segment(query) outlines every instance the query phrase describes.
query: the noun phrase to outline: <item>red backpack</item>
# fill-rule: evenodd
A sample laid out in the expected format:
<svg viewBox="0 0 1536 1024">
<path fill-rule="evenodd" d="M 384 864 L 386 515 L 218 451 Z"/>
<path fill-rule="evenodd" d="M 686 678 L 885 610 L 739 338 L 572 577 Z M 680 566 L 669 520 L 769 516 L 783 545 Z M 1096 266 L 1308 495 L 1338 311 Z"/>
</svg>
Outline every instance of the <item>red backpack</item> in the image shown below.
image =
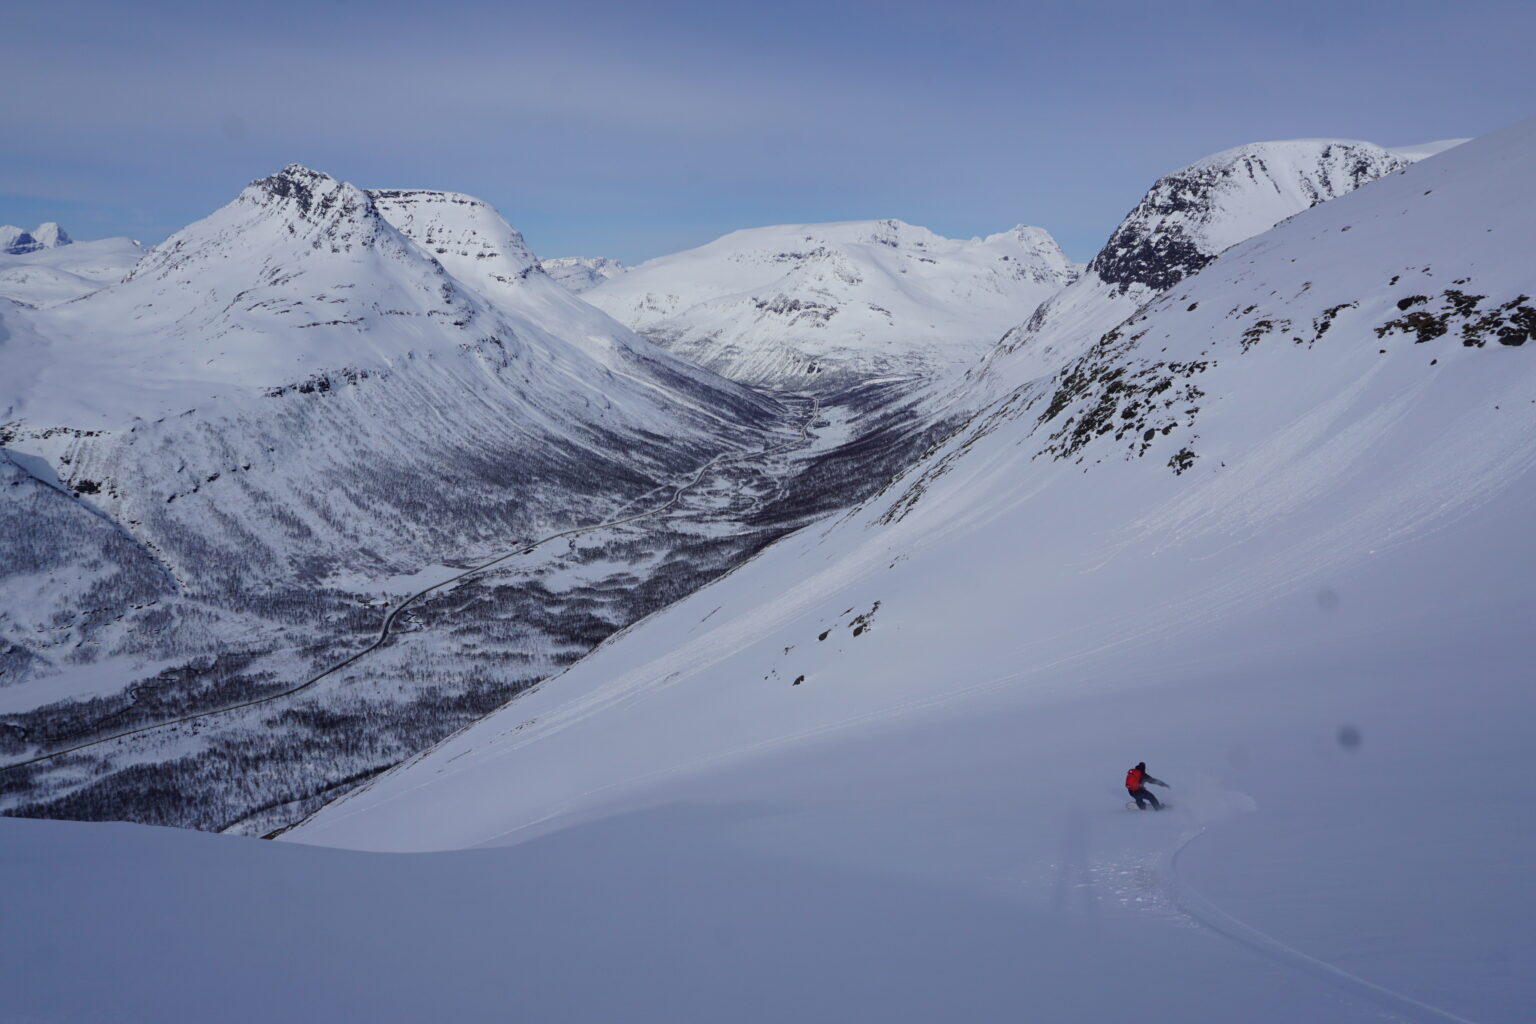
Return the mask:
<svg viewBox="0 0 1536 1024">
<path fill-rule="evenodd" d="M 1140 768 L 1132 768 L 1127 773 L 1125 782 L 1126 788 L 1130 791 L 1134 792 L 1142 787 L 1143 773 Z"/>
</svg>

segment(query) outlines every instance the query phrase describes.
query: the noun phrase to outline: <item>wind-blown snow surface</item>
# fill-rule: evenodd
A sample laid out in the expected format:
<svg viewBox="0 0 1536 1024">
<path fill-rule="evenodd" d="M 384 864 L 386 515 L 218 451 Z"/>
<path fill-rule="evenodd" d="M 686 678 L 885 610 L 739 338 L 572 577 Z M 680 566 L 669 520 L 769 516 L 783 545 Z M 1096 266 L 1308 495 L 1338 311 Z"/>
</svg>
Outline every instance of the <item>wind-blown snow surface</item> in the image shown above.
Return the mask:
<svg viewBox="0 0 1536 1024">
<path fill-rule="evenodd" d="M 1453 140 L 1388 150 L 1369 142 L 1333 139 L 1307 139 L 1251 143 L 1214 154 L 1159 179 L 1125 218 L 1082 275 L 1005 334 L 983 363 L 968 370 L 963 388 L 971 400 L 995 398 L 1017 381 L 1044 373 L 1065 364 L 1143 304 L 1200 269 L 1229 247 L 1271 228 L 1284 219 L 1463 141 Z"/>
<path fill-rule="evenodd" d="M 649 980 L 643 1005 L 698 1019 L 725 1000 L 734 1019 L 821 1018 L 956 1019 L 1319 1020 L 1527 1020 L 1536 1001 L 1529 850 L 1536 828 L 1508 786 L 1525 775 L 1535 694 L 1527 683 L 1536 451 L 1536 270 L 1526 257 L 1535 229 L 1536 122 L 1527 122 L 1392 174 L 1232 248 L 1056 375 L 1021 385 L 863 509 L 782 542 L 739 571 L 650 619 L 571 669 L 289 833 L 302 842 L 380 850 L 506 849 L 504 864 L 564 865 L 505 885 L 547 959 L 514 986 L 534 1006 L 601 1007 L 602 993 L 560 987 L 575 965 L 594 978 L 638 948 L 688 968 Z M 1138 759 L 1173 784 L 1174 809 L 1161 816 L 1121 812 L 1120 775 Z"/>
<path fill-rule="evenodd" d="M 587 300 L 677 354 L 735 380 L 779 387 L 840 387 L 885 375 L 928 377 L 947 374 L 976 360 L 1000 333 L 1079 273 L 1045 230 L 1023 226 L 982 239 L 955 240 L 894 220 L 764 227 L 737 231 L 699 248 L 651 260 L 583 294 Z"/>
</svg>

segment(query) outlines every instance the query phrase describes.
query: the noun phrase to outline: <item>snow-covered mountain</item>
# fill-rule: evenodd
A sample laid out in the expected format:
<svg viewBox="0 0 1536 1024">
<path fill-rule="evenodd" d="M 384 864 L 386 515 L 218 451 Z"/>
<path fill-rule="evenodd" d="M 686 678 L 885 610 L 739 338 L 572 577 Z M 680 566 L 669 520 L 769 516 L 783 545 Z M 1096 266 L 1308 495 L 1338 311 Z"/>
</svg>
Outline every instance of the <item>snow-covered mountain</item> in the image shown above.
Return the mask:
<svg viewBox="0 0 1536 1024">
<path fill-rule="evenodd" d="M 9 486 L 0 508 L 0 677 L 5 710 L 18 713 L 65 701 L 27 726 L 0 729 L 7 760 L 138 718 L 160 720 L 299 678 L 332 645 L 378 629 L 377 616 L 358 605 L 372 583 L 506 551 L 528 536 L 602 518 L 728 451 L 757 450 L 786 414 L 779 404 L 661 351 L 547 279 L 515 231 L 478 200 L 446 193 L 365 190 L 292 165 L 247 187 L 233 202 L 154 247 L 121 283 L 46 309 L 0 301 L 7 373 L 0 375 L 0 439 Z M 59 760 L 72 786 L 121 767 L 105 756 L 84 773 Z M 188 755 L 174 742 L 162 756 Z M 28 794 L 12 786 L 8 806 Z"/>
<path fill-rule="evenodd" d="M 525 282 L 536 262 L 516 232 L 480 201 L 448 193 L 385 191 L 370 194 L 314 171 L 294 166 L 248 187 L 234 202 L 152 248 L 120 285 L 37 317 L 52 341 L 25 377 L 12 380 L 3 399 L 8 417 L 35 424 L 107 427 L 231 391 L 259 394 L 301 383 L 314 373 L 351 369 L 362 377 L 387 374 L 403 361 L 455 355 L 555 376 L 560 388 L 599 389 L 612 398 L 594 418 L 620 420 L 632 413 L 649 428 L 689 414 L 695 403 L 658 395 L 655 387 L 614 371 L 667 372 L 721 388 L 735 401 L 744 394 L 667 356 L 537 277 Z M 534 315 L 568 314 L 579 329 L 560 331 L 533 321 Z M 566 409 L 568 395 L 529 391 L 527 402 Z M 565 364 L 594 359 L 603 363 L 591 368 Z"/>
<path fill-rule="evenodd" d="M 604 257 L 591 258 L 573 257 L 562 257 L 542 260 L 540 265 L 550 277 L 575 294 L 581 294 L 606 281 L 626 273 L 629 268 L 620 262 Z"/>
<path fill-rule="evenodd" d="M 1189 273 L 1062 367 L 1026 378 L 874 500 L 820 529 L 803 531 L 603 647 L 567 672 L 322 812 L 287 838 L 369 850 L 463 850 L 538 874 L 506 896 L 543 955 L 526 1005 L 595 1010 L 602 1000 L 557 980 L 629 963 L 633 944 L 590 945 L 613 922 L 634 922 L 643 947 L 690 970 L 646 992 L 688 1017 L 728 997 L 700 994 L 701 978 L 753 996 L 742 1016 L 1109 1020 L 1251 1020 L 1521 1020 L 1536 996 L 1531 974 L 1509 967 L 1534 955 L 1529 816 L 1511 814 L 1504 780 L 1522 778 L 1536 694 L 1528 684 L 1536 462 L 1536 270 L 1527 254 L 1535 224 L 1536 120 L 1399 169 L 1239 243 Z M 1123 770 L 1141 759 L 1176 788 L 1163 816 L 1121 812 Z"/>
<path fill-rule="evenodd" d="M 1455 140 L 1389 150 L 1369 142 L 1334 139 L 1303 139 L 1248 144 L 1211 155 L 1156 181 L 1074 283 L 1039 306 L 1032 315 L 1007 332 L 982 365 L 970 368 L 966 389 L 992 399 L 1016 377 L 1041 373 L 1072 358 L 1139 307 L 1212 261 L 1219 253 L 1289 217 L 1463 141 Z M 996 388 L 971 388 L 976 379 L 991 380 Z M 1016 361 L 1023 365 L 1000 369 Z"/>
<path fill-rule="evenodd" d="M 70 236 L 55 222 L 45 222 L 31 231 L 8 225 L 0 226 L 0 253 L 15 255 L 21 255 L 72 244 Z"/>
<path fill-rule="evenodd" d="M 1044 230 L 1022 226 L 983 239 L 955 240 L 894 220 L 765 227 L 736 231 L 699 248 L 651 260 L 584 293 L 584 298 L 673 352 L 732 379 L 777 387 L 841 387 L 884 376 L 929 377 L 946 374 L 977 359 L 1005 328 L 1076 277 L 1079 271 Z"/>
<path fill-rule="evenodd" d="M 1323 139 L 1307 139 L 1250 144 L 1217 153 L 1158 180 L 1126 218 L 1088 267 L 1099 278 L 1123 292 L 1139 286 L 1161 293 L 1203 266 L 1229 247 L 1264 231 L 1290 215 L 1353 190 L 1412 162 L 1370 143 Z"/>
<path fill-rule="evenodd" d="M 147 250 L 137 242 L 127 238 L 110 238 L 94 241 L 61 243 L 51 246 L 39 246 L 14 254 L 0 253 L 0 298 L 8 298 L 26 305 L 40 307 L 66 302 L 122 280 Z"/>
</svg>

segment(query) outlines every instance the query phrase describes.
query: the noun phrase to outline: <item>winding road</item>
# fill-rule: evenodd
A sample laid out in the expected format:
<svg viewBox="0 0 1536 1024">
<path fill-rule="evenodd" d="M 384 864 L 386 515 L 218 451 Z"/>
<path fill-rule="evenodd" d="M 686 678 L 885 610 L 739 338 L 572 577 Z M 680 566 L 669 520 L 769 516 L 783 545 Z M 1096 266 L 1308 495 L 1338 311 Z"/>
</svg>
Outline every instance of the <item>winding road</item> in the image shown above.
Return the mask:
<svg viewBox="0 0 1536 1024">
<path fill-rule="evenodd" d="M 173 726 L 279 700 L 301 692 L 330 676 L 356 663 L 382 647 L 390 640 L 396 621 L 411 605 L 430 594 L 454 585 L 517 556 L 525 554 L 553 541 L 620 526 L 655 516 L 670 510 L 711 471 L 721 466 L 751 458 L 764 458 L 809 444 L 811 429 L 820 412 L 821 400 L 811 395 L 811 408 L 795 437 L 786 442 L 757 451 L 717 455 L 704 464 L 688 479 L 674 488 L 670 498 L 657 506 L 623 517 L 560 531 L 530 542 L 409 595 L 389 610 L 382 623 L 377 637 L 367 646 L 288 689 L 261 697 L 127 730 L 38 755 L 0 767 L 2 773 L 103 744 Z"/>
</svg>

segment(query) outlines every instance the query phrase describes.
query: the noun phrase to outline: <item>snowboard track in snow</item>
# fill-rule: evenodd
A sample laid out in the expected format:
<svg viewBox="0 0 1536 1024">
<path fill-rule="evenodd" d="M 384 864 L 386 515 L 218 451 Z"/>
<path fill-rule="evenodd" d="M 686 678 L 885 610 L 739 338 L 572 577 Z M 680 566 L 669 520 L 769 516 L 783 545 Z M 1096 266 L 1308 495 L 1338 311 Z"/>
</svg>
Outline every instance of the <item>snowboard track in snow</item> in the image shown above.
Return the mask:
<svg viewBox="0 0 1536 1024">
<path fill-rule="evenodd" d="M 1338 967 L 1294 948 L 1230 915 L 1181 880 L 1178 871 L 1179 858 L 1192 843 L 1207 832 L 1204 826 L 1189 836 L 1164 859 L 1162 872 L 1174 905 L 1199 925 L 1268 959 L 1296 970 L 1318 981 L 1330 984 L 1405 1019 L 1428 1024 L 1476 1024 L 1469 1020 L 1361 978 Z"/>
<path fill-rule="evenodd" d="M 160 729 L 260 705 L 291 696 L 356 663 L 388 643 L 397 619 L 413 604 L 427 595 L 450 587 L 519 555 L 526 554 L 553 541 L 620 526 L 659 515 L 677 506 L 685 494 L 698 485 L 709 472 L 721 466 L 751 458 L 764 458 L 803 446 L 810 442 L 810 430 L 820 413 L 821 399 L 812 394 L 810 409 L 792 440 L 754 452 L 724 453 L 711 458 L 682 483 L 674 487 L 671 496 L 661 504 L 634 514 L 598 523 L 569 528 L 523 544 L 510 551 L 406 596 L 386 614 L 377 637 L 371 644 L 291 687 L 277 693 L 128 730 L 0 766 L 0 774 L 67 754 Z"/>
</svg>

